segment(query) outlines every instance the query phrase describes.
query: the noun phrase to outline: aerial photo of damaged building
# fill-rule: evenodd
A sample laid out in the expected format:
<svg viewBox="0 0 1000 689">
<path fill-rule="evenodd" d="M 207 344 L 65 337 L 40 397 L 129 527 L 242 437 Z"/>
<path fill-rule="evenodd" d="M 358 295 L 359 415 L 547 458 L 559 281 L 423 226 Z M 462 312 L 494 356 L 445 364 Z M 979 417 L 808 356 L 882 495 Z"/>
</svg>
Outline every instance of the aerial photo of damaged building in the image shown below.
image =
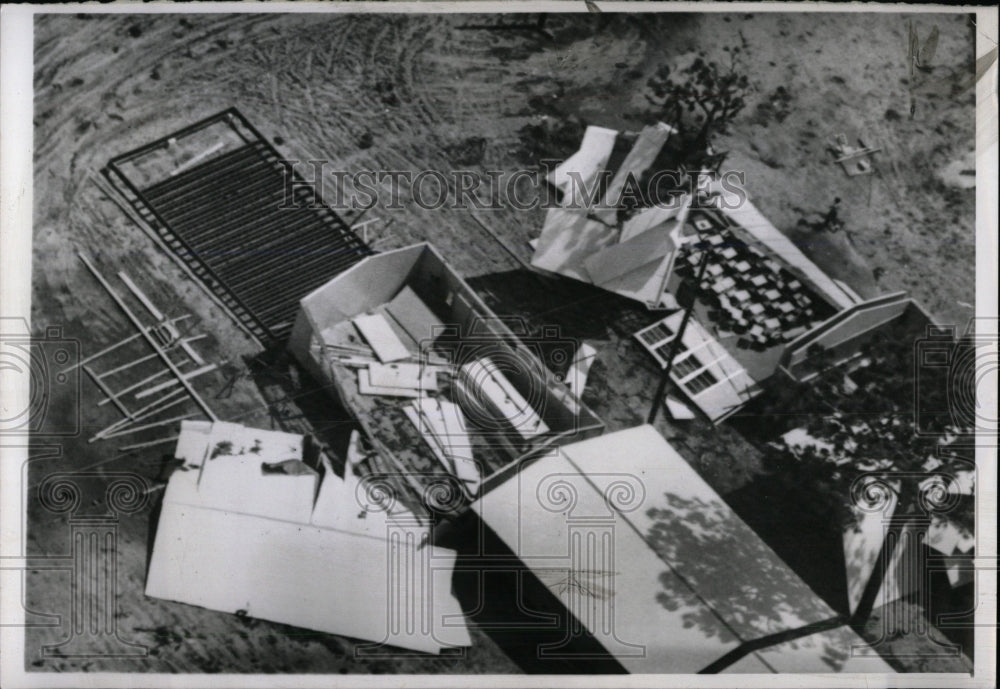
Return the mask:
<svg viewBox="0 0 1000 689">
<path fill-rule="evenodd" d="M 23 603 L 26 672 L 515 674 L 862 673 L 973 672 L 977 471 L 972 441 L 989 413 L 976 406 L 975 346 L 993 333 L 975 315 L 975 105 L 972 18 L 967 14 L 718 14 L 41 14 L 34 17 L 34 211 L 31 321 L 4 323 L 4 348 L 30 342 L 44 392 L 32 411 L 25 491 Z"/>
</svg>

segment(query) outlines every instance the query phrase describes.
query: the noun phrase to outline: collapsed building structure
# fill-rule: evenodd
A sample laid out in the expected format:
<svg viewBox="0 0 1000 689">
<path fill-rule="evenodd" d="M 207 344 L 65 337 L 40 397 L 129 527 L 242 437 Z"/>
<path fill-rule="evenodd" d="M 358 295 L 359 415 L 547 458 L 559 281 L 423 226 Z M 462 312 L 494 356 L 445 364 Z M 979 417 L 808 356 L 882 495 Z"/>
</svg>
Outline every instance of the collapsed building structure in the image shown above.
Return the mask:
<svg viewBox="0 0 1000 689">
<path fill-rule="evenodd" d="M 459 604 L 450 591 L 454 552 L 431 544 L 428 526 L 404 510 L 390 514 L 377 484 L 365 484 L 349 464 L 342 478 L 335 473 L 328 459 L 302 436 L 223 423 L 185 421 L 174 454 L 185 463 L 169 477 L 152 551 L 145 591 L 149 596 L 370 641 L 370 648 L 385 645 L 431 653 L 471 643 Z"/>
<path fill-rule="evenodd" d="M 535 268 L 588 282 L 638 301 L 651 310 L 666 311 L 665 317 L 634 334 L 661 367 L 666 367 L 671 351 L 676 351 L 670 375 L 677 388 L 709 419 L 718 424 L 761 392 L 761 383 L 779 372 L 798 378 L 808 366 L 812 346 L 834 347 L 845 364 L 859 353 L 859 345 L 873 332 L 892 322 L 923 316 L 930 323 L 925 311 L 903 292 L 865 300 L 842 281 L 829 277 L 755 207 L 746 195 L 736 198 L 717 177 L 698 192 L 678 190 L 651 206 L 629 209 L 622 206 L 623 191 L 647 178 L 672 130 L 664 124 L 646 128 L 633 139 L 601 127 L 588 127 L 579 151 L 550 173 L 548 181 L 561 195 L 561 204 L 549 209 L 531 261 Z M 677 296 L 684 281 L 690 286 L 693 315 L 679 343 L 673 345 L 682 319 Z M 623 140 L 633 145 L 624 157 L 620 151 Z"/>
<path fill-rule="evenodd" d="M 183 132 L 187 136 L 221 124 L 232 130 L 210 156 L 189 152 L 181 169 L 161 180 L 147 168 L 125 170 L 144 155 L 174 145 L 174 136 L 115 160 L 108 173 L 157 235 L 256 337 L 265 342 L 286 341 L 289 351 L 350 413 L 362 431 L 352 439 L 342 470 L 303 436 L 215 422 L 183 422 L 175 456 L 185 461 L 168 482 L 146 582 L 146 595 L 424 652 L 471 645 L 467 624 L 482 608 L 460 604 L 452 585 L 459 552 L 435 544 L 434 525 L 440 515 L 464 512 L 502 552 L 521 584 L 489 591 L 493 602 L 519 611 L 525 594 L 534 610 L 556 610 L 567 636 L 541 655 L 576 662 L 579 642 L 618 672 L 888 672 L 892 670 L 749 529 L 655 430 L 647 426 L 605 435 L 603 422 L 578 398 L 587 354 L 555 331 L 536 332 L 498 317 L 430 244 L 375 254 L 322 208 L 295 215 L 295 226 L 312 246 L 305 280 L 287 281 L 279 259 L 218 255 L 205 213 L 211 199 L 222 193 L 230 215 L 255 188 L 278 199 L 275 152 L 238 113 L 228 111 Z M 841 283 L 828 278 L 755 211 L 694 208 L 694 197 L 679 195 L 674 206 L 645 208 L 622 219 L 614 206 L 583 213 L 568 203 L 549 212 L 533 265 L 618 292 L 657 310 L 676 310 L 671 291 L 701 259 L 692 243 L 723 246 L 702 290 L 715 294 L 686 332 L 674 366 L 675 381 L 711 420 L 721 421 L 754 395 L 764 370 L 809 376 L 809 347 L 818 342 L 849 358 L 864 334 L 918 308 L 902 296 L 864 302 Z M 653 163 L 672 130 L 662 124 L 642 131 L 630 151 L 613 131 L 588 128 L 588 149 L 556 170 L 553 183 L 566 192 L 576 166 L 590 179 L 613 160 L 622 162 L 601 193 L 611 199 Z M 676 312 L 636 335 L 662 366 L 678 326 Z M 252 211 L 254 237 L 276 251 L 286 238 L 281 220 Z M 473 561 L 480 593 L 492 563 Z M 556 378 L 553 363 L 573 360 L 568 381 Z M 319 238 L 332 227 L 338 240 L 328 252 Z M 737 346 L 720 331 L 727 326 L 745 342 Z M 265 270 L 261 285 L 251 279 L 255 264 Z M 235 219 L 224 230 L 231 235 L 246 227 Z"/>
<path fill-rule="evenodd" d="M 604 423 L 550 371 L 551 360 L 569 362 L 577 346 L 554 330 L 531 335 L 519 321 L 500 320 L 430 244 L 420 244 L 368 257 L 304 297 L 288 345 L 295 358 L 351 412 L 369 439 L 397 458 L 419 480 L 444 473 L 455 477 L 467 499 L 492 485 L 520 460 L 539 455 L 552 446 L 602 433 Z"/>
</svg>

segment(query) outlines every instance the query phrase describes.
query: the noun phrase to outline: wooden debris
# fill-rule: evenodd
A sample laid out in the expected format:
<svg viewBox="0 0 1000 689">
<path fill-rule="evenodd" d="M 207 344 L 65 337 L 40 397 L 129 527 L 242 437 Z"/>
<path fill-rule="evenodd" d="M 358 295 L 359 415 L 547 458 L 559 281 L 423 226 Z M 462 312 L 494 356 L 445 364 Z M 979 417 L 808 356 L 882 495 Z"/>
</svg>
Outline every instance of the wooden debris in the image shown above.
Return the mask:
<svg viewBox="0 0 1000 689">
<path fill-rule="evenodd" d="M 882 150 L 880 147 L 869 147 L 860 138 L 858 142 L 860 147 L 854 147 L 847 143 L 847 137 L 843 134 L 839 134 L 828 142 L 831 149 L 836 157 L 834 163 L 841 164 L 846 173 L 849 177 L 872 174 L 873 168 L 870 158 L 873 154 Z"/>
<path fill-rule="evenodd" d="M 565 378 L 565 382 L 574 396 L 578 398 L 582 395 L 591 366 L 597 355 L 597 350 L 593 347 L 585 343 L 581 343 L 568 370 Z"/>
<path fill-rule="evenodd" d="M 222 149 L 227 143 L 223 141 L 220 141 L 209 148 L 199 153 L 170 172 L 170 176 L 172 177 L 196 165 L 206 158 Z"/>
<path fill-rule="evenodd" d="M 369 375 L 372 385 L 379 387 L 400 388 L 407 388 L 422 391 L 437 391 L 437 368 L 412 363 L 400 363 L 382 364 L 374 363 L 369 366 Z"/>
<path fill-rule="evenodd" d="M 405 407 L 404 412 L 417 429 L 444 467 L 453 475 L 461 480 L 468 495 L 472 496 L 477 493 L 481 482 L 480 471 L 473 454 L 471 440 L 465 428 L 465 423 L 460 410 L 454 403 L 438 398 L 422 398 Z"/>
<path fill-rule="evenodd" d="M 124 446 L 118 448 L 118 452 L 126 452 L 155 446 L 178 440 L 178 435 L 171 436 L 162 438 L 155 440 Z"/>
<path fill-rule="evenodd" d="M 81 252 L 79 257 L 108 294 L 125 314 L 139 332 L 146 340 L 170 371 L 178 380 L 186 392 L 198 405 L 210 420 L 217 421 L 218 417 L 184 377 L 184 375 L 152 335 L 149 328 L 145 326 L 141 322 L 99 271 Z M 113 398 L 113 393 L 107 395 Z M 164 323 L 170 322 L 163 319 Z"/>
<path fill-rule="evenodd" d="M 410 357 L 410 352 L 394 332 L 381 314 L 375 314 L 356 317 L 352 322 L 375 352 L 381 362 L 386 362 L 396 361 Z"/>
<path fill-rule="evenodd" d="M 179 380 L 171 380 L 153 386 L 147 389 L 141 391 L 135 394 L 136 399 L 141 399 L 173 386 L 179 384 Z M 209 372 L 216 370 L 217 366 L 215 363 L 206 365 L 182 375 L 183 380 L 189 380 Z"/>
<path fill-rule="evenodd" d="M 460 376 L 467 388 L 481 404 L 485 404 L 489 413 L 507 421 L 522 438 L 529 439 L 547 433 L 549 428 L 537 413 L 491 360 L 485 358 L 464 365 L 461 369 Z"/>
<path fill-rule="evenodd" d="M 361 394 L 414 398 L 418 398 L 421 394 L 419 389 L 402 387 L 381 387 L 373 384 L 370 377 L 370 369 L 361 367 L 358 371 L 358 377 L 359 391 Z"/>
</svg>

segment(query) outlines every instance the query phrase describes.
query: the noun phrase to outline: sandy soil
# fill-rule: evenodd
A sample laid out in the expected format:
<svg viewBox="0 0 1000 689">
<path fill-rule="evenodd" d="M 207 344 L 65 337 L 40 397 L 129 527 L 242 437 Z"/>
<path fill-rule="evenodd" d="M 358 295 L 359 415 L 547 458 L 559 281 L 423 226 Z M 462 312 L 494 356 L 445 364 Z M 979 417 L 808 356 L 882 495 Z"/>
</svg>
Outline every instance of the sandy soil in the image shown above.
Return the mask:
<svg viewBox="0 0 1000 689">
<path fill-rule="evenodd" d="M 466 16 L 43 16 L 36 24 L 34 328 L 61 323 L 67 336 L 80 339 L 85 355 L 130 332 L 127 324 L 78 261 L 75 251 L 93 253 L 107 273 L 125 269 L 166 308 L 194 313 L 212 358 L 237 362 L 259 350 L 152 241 L 105 198 L 89 177 L 111 157 L 234 104 L 290 159 L 324 159 L 341 170 L 534 169 L 541 150 L 522 134 L 525 126 L 570 119 L 635 129 L 650 119 L 643 95 L 646 80 L 659 64 L 702 48 L 716 55 L 725 44 L 742 44 L 756 92 L 720 148 L 731 151 L 726 165 L 746 171 L 749 190 L 762 211 L 799 241 L 815 261 L 865 294 L 906 288 L 943 320 L 963 322 L 973 298 L 973 193 L 959 171 L 943 172 L 973 150 L 973 96 L 920 95 L 910 119 L 904 18 L 896 16 L 675 16 L 662 18 L 582 15 L 550 18 L 551 39 L 535 33 L 461 28 L 493 20 Z M 426 240 L 436 244 L 499 314 L 523 315 L 534 328 L 550 322 L 600 348 L 584 399 L 614 430 L 643 420 L 655 387 L 655 368 L 630 337 L 654 317 L 599 290 L 538 277 L 524 269 L 542 212 L 486 211 L 420 210 L 403 193 L 403 210 L 374 209 L 368 216 L 392 221 L 375 226 L 374 243 L 380 249 Z M 518 667 L 475 627 L 475 645 L 464 657 L 361 661 L 352 658 L 355 642 L 142 597 L 150 507 L 120 521 L 118 627 L 123 638 L 150 646 L 150 656 L 137 660 L 40 658 L 39 646 L 66 638 L 61 626 L 29 630 L 27 665 L 44 670 L 103 669 L 163 671 L 440 672 L 518 672 Z M 742 485 L 756 470 L 758 453 L 730 428 L 658 423 L 696 468 L 723 494 Z M 50 471 L 94 467 L 99 472 L 132 471 L 161 486 L 163 450 L 118 456 L 114 445 L 64 441 L 62 456 L 32 461 L 28 479 L 34 486 Z M 963 72 L 972 62 L 972 33 L 964 17 L 923 15 L 915 22 L 924 34 L 936 23 L 942 33 L 934 76 Z M 823 142 L 840 132 L 882 147 L 875 177 L 849 179 L 831 163 Z M 262 392 L 248 376 L 240 378 L 231 397 L 212 401 L 222 418 L 270 427 Z M 30 553 L 61 554 L 68 548 L 66 516 L 48 512 L 31 500 Z M 68 572 L 31 572 L 29 608 L 66 615 L 69 604 Z M 835 195 L 843 198 L 847 232 L 825 236 L 795 226 L 800 217 L 825 211 Z M 110 410 L 84 402 L 83 435 L 115 420 Z M 792 94 L 787 115 L 766 105 L 779 85 Z M 222 372 L 197 387 L 210 398 L 226 381 Z M 102 510 L 99 476 L 92 507 Z M 96 393 L 84 385 L 84 401 Z"/>
</svg>

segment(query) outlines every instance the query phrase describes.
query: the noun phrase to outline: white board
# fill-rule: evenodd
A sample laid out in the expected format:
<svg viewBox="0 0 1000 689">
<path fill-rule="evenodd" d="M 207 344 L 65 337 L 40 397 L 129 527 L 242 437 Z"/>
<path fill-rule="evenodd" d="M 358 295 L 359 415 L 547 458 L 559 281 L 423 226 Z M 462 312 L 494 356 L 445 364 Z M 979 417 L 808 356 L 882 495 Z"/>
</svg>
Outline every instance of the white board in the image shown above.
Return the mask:
<svg viewBox="0 0 1000 689">
<path fill-rule="evenodd" d="M 498 414 L 508 422 L 522 438 L 529 439 L 548 432 L 549 428 L 538 414 L 510 382 L 498 367 L 488 359 L 484 358 L 464 365 L 461 372 L 470 391 L 478 391 L 480 400 L 487 403 L 493 412 Z"/>
<path fill-rule="evenodd" d="M 372 385 L 376 387 L 405 388 L 426 391 L 437 390 L 437 368 L 414 363 L 396 363 L 384 364 L 374 363 L 369 365 L 369 378 Z"/>
<path fill-rule="evenodd" d="M 355 326 L 375 352 L 381 362 L 395 361 L 408 358 L 411 354 L 381 314 L 359 316 L 351 320 Z"/>
<path fill-rule="evenodd" d="M 231 613 L 244 612 L 247 616 L 427 653 L 438 653 L 445 647 L 470 645 L 471 639 L 461 620 L 462 609 L 450 591 L 455 552 L 437 547 L 409 545 L 406 538 L 392 542 L 400 557 L 390 557 L 389 540 L 337 530 L 214 509 L 198 503 L 197 491 L 189 473 L 176 472 L 170 481 L 159 521 L 146 587 L 146 595 Z"/>
</svg>

